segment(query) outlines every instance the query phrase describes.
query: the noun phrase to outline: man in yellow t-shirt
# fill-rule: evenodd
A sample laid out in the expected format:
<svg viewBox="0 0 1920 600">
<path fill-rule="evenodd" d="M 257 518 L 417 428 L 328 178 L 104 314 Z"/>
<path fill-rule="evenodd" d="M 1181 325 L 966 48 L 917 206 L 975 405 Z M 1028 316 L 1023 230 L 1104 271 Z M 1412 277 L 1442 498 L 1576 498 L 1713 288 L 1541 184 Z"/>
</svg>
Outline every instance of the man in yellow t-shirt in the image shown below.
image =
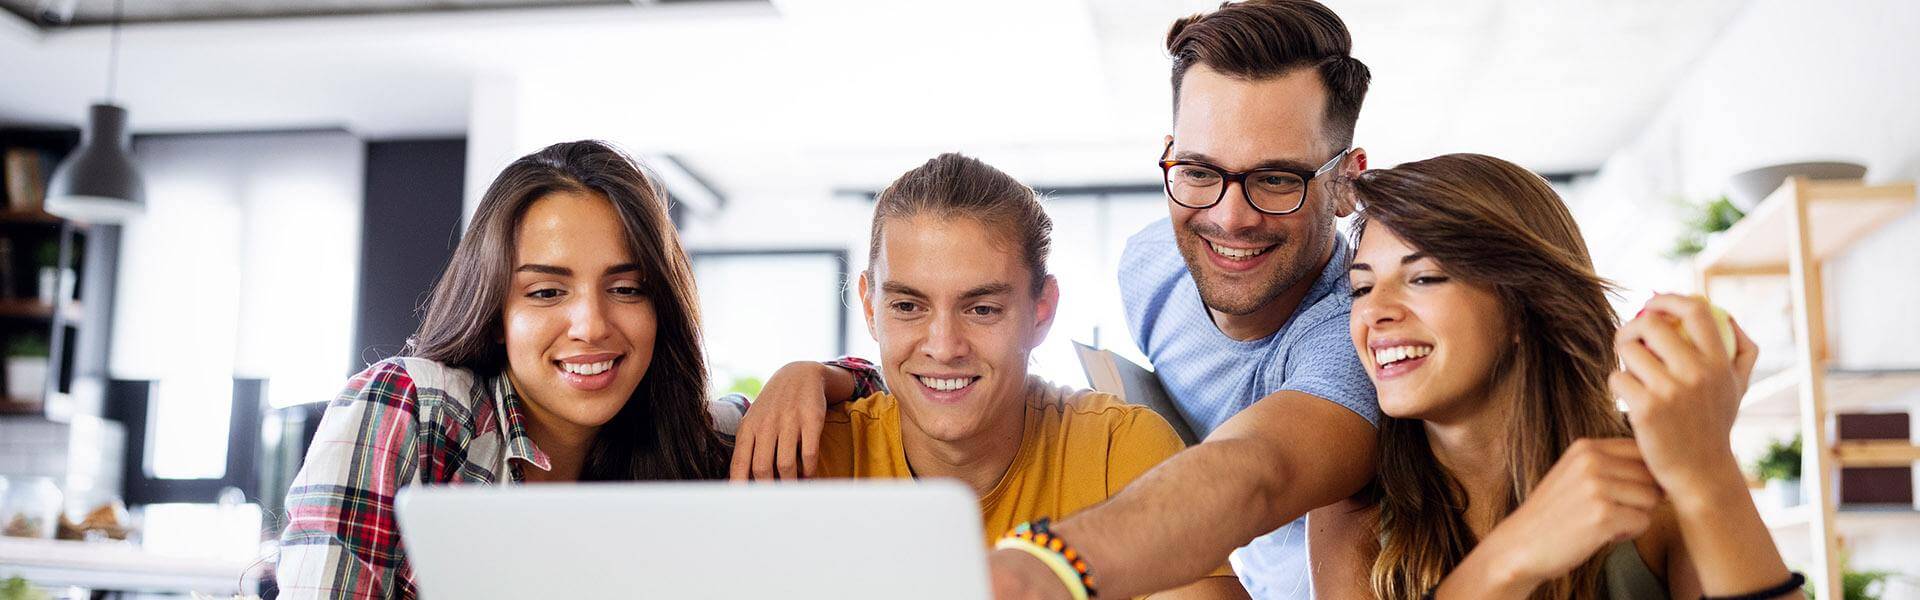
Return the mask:
<svg viewBox="0 0 1920 600">
<path fill-rule="evenodd" d="M 1110 395 L 1057 388 L 1027 374 L 1030 352 L 1046 338 L 1060 298 L 1057 283 L 1045 270 L 1051 224 L 1032 190 L 982 161 L 947 153 L 900 177 L 876 198 L 868 267 L 857 282 L 867 327 L 880 348 L 878 369 L 889 389 L 831 409 L 819 441 L 819 471 L 827 477 L 945 477 L 967 484 L 980 499 L 986 539 L 995 540 L 1018 523 L 1070 513 L 1104 500 L 1184 445 L 1164 419 L 1147 408 L 1125 405 Z M 1183 598 L 1246 598 L 1245 592 L 1224 565 L 1220 572 L 1167 594 Z"/>
<path fill-rule="evenodd" d="M 1110 394 L 1053 386 L 1031 375 L 1023 392 L 1024 413 L 1017 453 L 993 487 L 979 497 L 986 538 L 989 544 L 1017 525 L 1045 516 L 1066 515 L 1106 499 L 1144 472 L 1185 446 L 1165 420 L 1144 406 L 1126 404 Z M 821 476 L 828 477 L 873 478 L 907 478 L 915 475 L 903 446 L 900 401 L 890 393 L 878 392 L 853 403 L 830 407 L 820 443 Z"/>
</svg>

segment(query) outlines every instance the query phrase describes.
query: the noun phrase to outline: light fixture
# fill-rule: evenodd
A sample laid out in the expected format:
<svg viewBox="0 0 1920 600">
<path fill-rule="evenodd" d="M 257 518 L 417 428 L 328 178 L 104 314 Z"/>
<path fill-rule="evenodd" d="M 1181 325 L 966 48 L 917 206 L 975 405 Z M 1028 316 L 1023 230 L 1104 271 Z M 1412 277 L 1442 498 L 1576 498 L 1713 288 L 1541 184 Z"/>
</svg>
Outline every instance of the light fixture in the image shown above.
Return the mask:
<svg viewBox="0 0 1920 600">
<path fill-rule="evenodd" d="M 92 223 L 117 223 L 144 212 L 145 204 L 143 184 L 131 158 L 127 109 L 113 104 L 123 0 L 116 0 L 111 33 L 107 93 L 105 102 L 91 106 L 88 123 L 81 145 L 56 168 L 49 186 L 45 207 L 48 212 L 66 218 Z"/>
</svg>

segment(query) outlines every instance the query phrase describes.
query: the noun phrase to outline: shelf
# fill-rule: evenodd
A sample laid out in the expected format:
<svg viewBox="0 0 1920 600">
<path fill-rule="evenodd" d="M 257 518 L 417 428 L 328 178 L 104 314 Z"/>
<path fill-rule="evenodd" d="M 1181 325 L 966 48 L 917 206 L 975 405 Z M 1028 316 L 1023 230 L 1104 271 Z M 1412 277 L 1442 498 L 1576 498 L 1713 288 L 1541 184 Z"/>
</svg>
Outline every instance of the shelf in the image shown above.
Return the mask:
<svg viewBox="0 0 1920 600">
<path fill-rule="evenodd" d="M 1898 402 L 1902 394 L 1920 390 L 1920 369 L 1860 370 L 1831 369 L 1826 373 L 1828 412 L 1860 412 Z M 1752 383 L 1741 403 L 1739 414 L 1742 418 L 1756 417 L 1798 418 L 1800 412 L 1800 370 L 1789 368 L 1762 378 Z"/>
<path fill-rule="evenodd" d="M 1860 535 L 1882 530 L 1888 526 L 1904 526 L 1920 527 L 1920 511 L 1911 506 L 1896 505 L 1892 506 L 1842 506 L 1835 511 L 1836 525 L 1854 535 Z M 1809 525 L 1814 515 L 1810 505 L 1803 504 L 1788 508 L 1770 508 L 1761 510 L 1763 520 L 1771 531 L 1778 535 L 1805 528 Z"/>
<path fill-rule="evenodd" d="M 0 318 L 50 320 L 54 315 L 54 307 L 34 299 L 6 299 L 0 301 Z M 77 323 L 82 320 L 83 306 L 77 302 L 71 302 L 64 307 L 63 314 L 65 321 L 69 323 Z"/>
<path fill-rule="evenodd" d="M 1878 185 L 1869 185 L 1856 181 L 1802 180 L 1806 187 L 1813 252 L 1815 259 L 1825 260 L 1841 252 L 1853 242 L 1915 207 L 1916 189 L 1912 182 Z M 1707 275 L 1785 274 L 1788 268 L 1789 240 L 1793 234 L 1789 220 L 1794 203 L 1792 185 L 1784 185 L 1767 197 L 1749 214 L 1713 241 L 1696 256 L 1696 269 Z"/>
<path fill-rule="evenodd" d="M 31 225 L 58 226 L 67 222 L 64 218 L 42 211 L 21 211 L 5 210 L 0 212 L 0 224 L 18 224 Z"/>
<path fill-rule="evenodd" d="M 131 544 L 0 537 L 0 579 L 19 575 L 43 586 L 76 586 L 115 591 L 192 592 L 231 594 L 249 588 L 260 570 L 254 562 L 201 559 L 153 554 Z"/>
<path fill-rule="evenodd" d="M 1849 467 L 1906 467 L 1920 460 L 1920 447 L 1908 441 L 1892 440 L 1876 440 L 1872 441 L 1847 441 L 1835 443 L 1833 449 L 1836 457 L 1841 465 Z"/>
</svg>

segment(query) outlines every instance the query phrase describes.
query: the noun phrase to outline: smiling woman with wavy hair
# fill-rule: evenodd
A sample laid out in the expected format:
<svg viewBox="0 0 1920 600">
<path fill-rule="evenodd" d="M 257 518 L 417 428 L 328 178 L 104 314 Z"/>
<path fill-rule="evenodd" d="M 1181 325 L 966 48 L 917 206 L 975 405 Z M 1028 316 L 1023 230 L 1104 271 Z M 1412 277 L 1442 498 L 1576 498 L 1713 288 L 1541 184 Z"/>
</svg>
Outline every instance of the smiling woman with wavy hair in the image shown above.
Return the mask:
<svg viewBox="0 0 1920 600">
<path fill-rule="evenodd" d="M 1316 592 L 1320 597 L 1442 598 L 1657 598 L 1761 592 L 1790 578 L 1745 492 L 1726 434 L 1757 350 L 1741 335 L 1736 349 L 1723 348 L 1705 304 L 1694 297 L 1658 296 L 1641 316 L 1621 328 L 1606 298 L 1611 285 L 1597 275 L 1572 215 L 1544 179 L 1508 162 L 1483 155 L 1454 154 L 1364 173 L 1352 185 L 1360 210 L 1350 276 L 1354 300 L 1350 330 L 1383 409 L 1378 477 L 1363 497 L 1314 512 L 1311 526 Z M 1623 415 L 1615 406 L 1616 395 L 1634 409 Z"/>
<path fill-rule="evenodd" d="M 512 485 L 549 482 L 714 479 L 725 476 L 729 447 L 712 428 L 693 277 L 666 210 L 664 193 L 630 159 L 605 143 L 584 141 L 554 145 L 513 162 L 493 181 L 427 304 L 423 323 L 403 355 L 376 363 L 352 378 L 328 407 L 287 499 L 288 513 L 276 570 L 283 597 L 412 598 L 416 592 L 395 524 L 394 497 L 401 488 L 417 485 Z"/>
</svg>

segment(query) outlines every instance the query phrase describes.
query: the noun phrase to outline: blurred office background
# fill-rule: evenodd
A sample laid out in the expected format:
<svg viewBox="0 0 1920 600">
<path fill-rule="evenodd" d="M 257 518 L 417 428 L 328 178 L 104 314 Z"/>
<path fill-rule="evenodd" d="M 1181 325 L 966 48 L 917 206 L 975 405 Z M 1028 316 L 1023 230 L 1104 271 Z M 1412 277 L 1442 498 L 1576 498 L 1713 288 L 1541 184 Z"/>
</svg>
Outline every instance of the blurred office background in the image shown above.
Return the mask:
<svg viewBox="0 0 1920 600">
<path fill-rule="evenodd" d="M 77 522 L 99 507 L 125 503 L 139 543 L 74 551 L 74 567 L 36 583 L 163 593 L 208 586 L 272 550 L 260 542 L 320 411 L 350 373 L 399 350 L 483 187 L 511 159 L 554 142 L 599 137 L 635 153 L 666 185 L 699 281 L 715 389 L 748 389 L 788 360 L 876 354 L 849 283 L 865 267 L 872 194 L 937 152 L 960 151 L 986 160 L 1047 193 L 1063 307 L 1032 369 L 1062 384 L 1087 385 L 1070 343 L 1102 346 L 1144 363 L 1123 322 L 1114 272 L 1125 238 L 1167 213 L 1154 163 L 1171 120 L 1164 32 L 1173 19 L 1214 6 L 1210 0 L 986 0 L 944 3 L 850 0 L 125 0 L 0 0 L 0 139 L 9 203 L 0 218 L 0 332 L 8 353 L 0 444 L 2 519 L 54 504 Z M 1490 153 L 1529 167 L 1555 183 L 1579 218 L 1602 274 L 1622 284 L 1619 307 L 1629 315 L 1650 292 L 1698 290 L 1702 260 L 1729 243 L 1704 217 L 1740 171 L 1807 160 L 1864 165 L 1861 189 L 1889 190 L 1920 176 L 1920 6 L 1906 0 L 1448 1 L 1332 0 L 1375 78 L 1355 137 L 1377 168 L 1448 152 Z M 1739 452 L 1754 463 L 1808 424 L 1893 438 L 1879 458 L 1826 489 L 1836 528 L 1822 536 L 1823 511 L 1756 489 L 1790 561 L 1807 565 L 1833 543 L 1859 572 L 1891 571 L 1874 587 L 1887 598 L 1920 598 L 1920 517 L 1913 505 L 1911 429 L 1920 395 L 1920 359 L 1908 351 L 1920 325 L 1920 224 L 1909 207 L 1881 211 L 1826 259 L 1816 368 L 1836 373 L 1830 414 L 1803 414 L 1790 381 L 1800 354 L 1785 268 L 1734 271 L 1711 288 L 1763 345 L 1765 391 L 1787 398 L 1742 415 Z M 147 191 L 144 215 L 86 224 L 38 214 L 34 197 L 88 128 L 88 106 L 107 97 L 128 110 L 133 154 Z M 0 581 L 23 570 L 0 536 Z M 91 572 L 201 574 L 90 580 Z"/>
</svg>

